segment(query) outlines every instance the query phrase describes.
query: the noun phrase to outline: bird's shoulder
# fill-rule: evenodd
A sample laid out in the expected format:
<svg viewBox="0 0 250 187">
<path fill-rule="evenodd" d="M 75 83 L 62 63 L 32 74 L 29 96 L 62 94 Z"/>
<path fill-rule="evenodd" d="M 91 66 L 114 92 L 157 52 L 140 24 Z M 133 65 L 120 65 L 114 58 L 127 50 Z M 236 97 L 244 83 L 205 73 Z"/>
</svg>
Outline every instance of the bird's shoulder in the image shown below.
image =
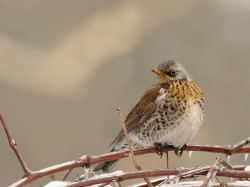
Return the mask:
<svg viewBox="0 0 250 187">
<path fill-rule="evenodd" d="M 145 91 L 143 95 L 141 97 L 138 102 L 130 112 L 127 116 L 126 119 L 125 123 L 128 124 L 129 124 L 130 121 L 134 121 L 132 120 L 139 115 L 142 115 L 151 108 L 155 105 L 155 102 L 160 93 L 161 88 L 162 89 L 167 90 L 169 87 L 169 83 L 163 83 L 161 84 L 157 84 L 153 85 Z"/>
</svg>

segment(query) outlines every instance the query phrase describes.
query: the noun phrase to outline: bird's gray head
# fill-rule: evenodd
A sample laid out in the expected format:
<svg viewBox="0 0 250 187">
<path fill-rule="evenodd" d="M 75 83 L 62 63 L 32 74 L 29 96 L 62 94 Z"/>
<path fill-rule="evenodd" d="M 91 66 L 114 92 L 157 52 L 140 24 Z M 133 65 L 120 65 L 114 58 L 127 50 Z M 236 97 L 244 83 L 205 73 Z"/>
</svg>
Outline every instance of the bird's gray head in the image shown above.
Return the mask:
<svg viewBox="0 0 250 187">
<path fill-rule="evenodd" d="M 162 62 L 164 63 L 159 64 L 158 68 L 156 70 L 152 70 L 153 72 L 157 74 L 158 82 L 161 83 L 167 82 L 169 80 L 191 80 L 191 78 L 183 66 L 178 62 L 174 60 L 170 60 L 166 61 Z"/>
</svg>

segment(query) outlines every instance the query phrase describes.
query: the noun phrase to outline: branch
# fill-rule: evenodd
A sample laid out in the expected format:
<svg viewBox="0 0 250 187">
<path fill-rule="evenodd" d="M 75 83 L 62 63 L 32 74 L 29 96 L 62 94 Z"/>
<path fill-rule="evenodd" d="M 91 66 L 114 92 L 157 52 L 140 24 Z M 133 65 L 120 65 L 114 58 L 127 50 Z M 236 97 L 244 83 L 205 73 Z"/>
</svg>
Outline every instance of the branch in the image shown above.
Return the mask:
<svg viewBox="0 0 250 187">
<path fill-rule="evenodd" d="M 131 155 L 132 160 L 136 169 L 139 170 L 141 170 L 141 168 L 136 161 L 135 158 L 133 150 L 130 139 L 128 135 L 126 127 L 124 122 L 124 118 L 120 108 L 117 109 L 119 115 L 122 126 L 122 127 L 124 134 L 124 135 L 126 139 L 126 141 L 128 145 Z"/>
<path fill-rule="evenodd" d="M 232 167 L 227 164 L 222 158 L 218 157 L 216 160 L 216 161 L 213 166 L 212 166 L 207 174 L 207 175 L 203 183 L 202 187 L 208 187 L 209 181 L 211 181 L 212 178 L 213 180 L 216 176 L 217 172 L 223 168 L 223 167 L 227 169 L 232 169 Z"/>
<path fill-rule="evenodd" d="M 166 179 L 166 176 L 154 179 L 154 181 L 151 181 L 154 186 L 155 186 L 168 183 L 169 184 L 173 183 L 170 181 L 175 181 L 176 178 L 180 179 L 189 179 L 194 178 L 195 180 L 197 176 L 203 176 L 207 175 L 208 171 L 210 170 L 211 166 L 205 166 L 207 167 L 195 168 L 186 168 L 183 170 L 177 170 L 181 172 L 178 175 L 174 176 L 173 175 L 171 179 Z M 217 172 L 217 176 L 229 177 L 233 176 L 236 178 L 245 178 L 246 174 L 248 177 L 250 174 L 249 172 L 246 172 L 244 171 L 247 166 L 232 166 L 233 170 L 219 171 Z M 146 187 L 148 186 L 144 183 L 140 184 L 137 184 L 136 187 Z M 164 168 L 163 170 L 165 170 Z M 185 184 L 184 186 L 186 186 Z M 185 171 L 186 170 L 188 171 Z M 202 183 L 201 184 L 202 186 Z"/>
<path fill-rule="evenodd" d="M 70 161 L 56 165 L 52 166 L 36 171 L 33 172 L 28 176 L 22 179 L 11 185 L 11 187 L 20 187 L 30 183 L 35 180 L 41 178 L 45 176 L 48 176 L 52 174 L 67 170 L 74 168 L 87 166 L 91 165 L 91 163 L 93 159 L 89 156 L 84 156 L 80 158 L 79 159 Z"/>
<path fill-rule="evenodd" d="M 77 187 L 88 186 L 97 184 L 110 183 L 113 181 L 121 182 L 127 180 L 131 179 L 135 179 L 149 177 L 157 177 L 162 176 L 177 175 L 180 173 L 185 173 L 189 171 L 191 172 L 194 168 L 190 168 L 186 169 L 160 169 L 148 170 L 129 172 L 123 173 L 125 172 L 119 171 L 108 174 L 98 175 L 97 177 L 93 177 L 89 179 L 86 179 L 81 181 L 75 182 L 70 185 L 67 186 L 69 187 Z M 250 178 L 250 173 L 248 172 L 231 170 L 229 171 L 218 171 L 217 176 L 222 176 L 238 178 Z M 196 175 L 206 175 L 211 167 L 205 167 L 203 168 L 199 168 L 195 171 L 191 177 L 193 178 L 195 174 Z"/>
<path fill-rule="evenodd" d="M 13 150 L 23 170 L 25 174 L 24 177 L 30 176 L 31 172 L 27 167 L 20 153 L 17 148 L 17 144 L 13 138 L 11 136 L 8 129 L 4 119 L 3 118 L 1 112 L 0 115 L 0 120 L 3 127 L 8 140 L 10 146 Z"/>
<path fill-rule="evenodd" d="M 30 171 L 27 167 L 18 150 L 15 142 L 11 136 L 9 132 L 6 124 L 0 112 L 0 120 L 4 129 L 10 146 L 13 150 L 22 167 L 25 174 L 23 179 L 19 180 L 11 186 L 23 186 L 30 183 L 35 180 L 55 173 L 67 170 L 71 170 L 78 167 L 89 167 L 93 164 L 96 164 L 102 162 L 120 159 L 126 157 L 130 156 L 130 151 L 124 151 L 116 152 L 105 154 L 98 156 L 90 156 L 86 155 L 81 157 L 81 158 L 56 165 L 43 169 L 36 171 Z M 231 147 L 227 146 L 220 146 L 198 145 L 187 145 L 186 151 L 199 151 L 215 153 L 221 153 L 227 155 L 231 155 L 239 153 L 250 153 L 250 146 L 246 147 L 245 145 L 249 144 L 250 136 L 248 138 L 238 143 Z M 133 150 L 134 155 L 139 155 L 151 153 L 156 153 L 159 151 L 153 146 L 151 147 L 142 148 Z M 175 151 L 175 149 L 171 147 L 165 146 L 167 147 L 163 147 L 163 151 Z M 235 171 L 223 171 L 224 173 L 228 172 L 228 176 L 236 175 Z M 249 172 L 246 172 L 244 178 L 249 178 Z M 155 176 L 154 172 L 147 176 Z M 217 171 L 217 175 L 219 175 L 221 171 Z M 239 177 L 244 174 L 238 173 Z M 145 171 L 139 171 L 138 174 Z"/>
<path fill-rule="evenodd" d="M 35 180 L 52 174 L 71 169 L 79 167 L 88 167 L 92 165 L 92 164 L 96 164 L 101 162 L 119 159 L 124 158 L 129 156 L 130 152 L 131 151 L 122 151 L 120 152 L 116 152 L 105 154 L 98 156 L 90 156 L 86 155 L 76 160 L 69 161 L 61 164 L 56 165 L 43 169 L 33 172 L 28 176 L 13 184 L 12 187 L 21 186 L 28 184 Z M 153 147 L 146 147 L 148 148 L 135 149 L 134 152 L 135 155 L 140 155 L 150 153 L 157 153 L 157 150 Z M 206 151 L 213 149 L 214 146 L 206 146 L 205 145 L 204 150 L 201 145 L 196 146 L 192 145 L 191 147 L 187 146 L 187 149 L 191 151 L 199 149 L 199 150 Z M 243 147 L 239 149 L 234 153 L 250 153 L 250 147 Z M 225 147 L 221 147 L 221 150 L 225 151 Z M 216 148 L 218 151 L 218 153 L 220 149 L 217 145 Z M 171 148 L 173 152 L 174 149 Z M 228 146 L 227 149 L 229 149 Z"/>
<path fill-rule="evenodd" d="M 120 108 L 117 109 L 119 115 L 123 130 L 127 143 L 128 144 L 131 155 L 132 160 L 136 169 L 139 171 L 143 170 L 142 169 L 142 168 L 136 161 L 135 156 L 133 150 L 133 148 L 131 144 L 130 138 L 129 138 L 125 123 L 124 122 L 124 118 Z M 147 183 L 149 187 L 153 187 L 151 183 L 148 178 L 144 178 L 145 182 Z"/>
<path fill-rule="evenodd" d="M 230 155 L 236 152 L 238 151 L 236 150 L 238 150 L 244 146 L 250 143 L 250 137 L 246 138 L 246 139 L 239 142 L 230 148 L 230 152 L 231 150 Z"/>
<path fill-rule="evenodd" d="M 167 179 L 164 178 L 166 177 L 157 180 L 157 178 L 154 182 L 154 185 L 159 185 L 160 187 L 160 185 L 172 183 L 171 181 L 174 181 L 182 179 L 194 178 L 196 176 L 200 174 L 200 175 L 209 171 L 210 167 L 211 166 L 205 166 L 207 167 L 197 168 L 197 167 L 193 169 L 191 169 L 187 171 L 181 172 L 177 175 L 173 177 L 172 175 L 171 179 L 169 175 Z"/>
</svg>

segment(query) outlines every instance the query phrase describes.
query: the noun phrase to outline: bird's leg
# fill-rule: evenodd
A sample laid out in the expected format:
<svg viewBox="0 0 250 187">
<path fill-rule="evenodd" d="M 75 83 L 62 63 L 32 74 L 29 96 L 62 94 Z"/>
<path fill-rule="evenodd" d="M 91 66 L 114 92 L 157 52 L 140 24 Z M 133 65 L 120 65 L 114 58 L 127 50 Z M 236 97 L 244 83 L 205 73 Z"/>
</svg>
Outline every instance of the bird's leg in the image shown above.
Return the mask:
<svg viewBox="0 0 250 187">
<path fill-rule="evenodd" d="M 183 154 L 183 150 L 186 149 L 186 144 L 184 144 L 184 145 L 176 150 L 175 149 L 175 154 L 179 157 Z"/>
<path fill-rule="evenodd" d="M 163 145 L 159 143 L 154 143 L 154 145 L 156 148 L 158 152 L 157 151 L 158 156 L 159 154 L 162 159 L 163 154 Z"/>
</svg>

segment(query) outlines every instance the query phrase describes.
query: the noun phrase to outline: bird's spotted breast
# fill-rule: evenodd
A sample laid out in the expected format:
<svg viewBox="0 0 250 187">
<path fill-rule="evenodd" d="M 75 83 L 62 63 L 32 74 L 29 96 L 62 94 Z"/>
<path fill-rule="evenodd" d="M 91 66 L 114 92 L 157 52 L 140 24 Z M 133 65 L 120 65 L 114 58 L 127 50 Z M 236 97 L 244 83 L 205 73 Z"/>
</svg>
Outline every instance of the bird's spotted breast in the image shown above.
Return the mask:
<svg viewBox="0 0 250 187">
<path fill-rule="evenodd" d="M 137 129 L 138 138 L 142 143 L 144 145 L 153 145 L 155 142 L 163 144 L 171 144 L 176 147 L 181 147 L 195 135 L 200 127 L 202 123 L 203 116 L 204 110 L 204 101 L 202 93 L 198 86 L 194 82 L 190 81 L 182 80 L 184 81 L 173 81 L 169 83 L 167 89 L 163 87 L 159 90 L 159 94 L 155 101 L 157 105 L 157 109 L 150 119 Z"/>
</svg>

